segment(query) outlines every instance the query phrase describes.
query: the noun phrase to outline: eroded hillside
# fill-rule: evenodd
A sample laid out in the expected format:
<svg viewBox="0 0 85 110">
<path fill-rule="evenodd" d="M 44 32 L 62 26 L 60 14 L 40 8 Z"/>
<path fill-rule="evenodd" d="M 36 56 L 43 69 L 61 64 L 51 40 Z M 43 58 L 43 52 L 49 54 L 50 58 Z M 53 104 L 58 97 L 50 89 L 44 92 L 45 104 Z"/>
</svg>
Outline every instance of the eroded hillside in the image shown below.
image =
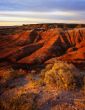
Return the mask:
<svg viewBox="0 0 85 110">
<path fill-rule="evenodd" d="M 59 28 L 53 28 L 55 29 L 42 30 L 44 29 L 38 30 L 29 30 L 18 33 L 14 35 L 0 35 L 0 60 L 3 61 L 7 61 L 11 63 L 15 63 L 19 65 L 22 64 L 34 65 L 35 64 L 42 64 L 48 60 L 52 58 L 56 57 L 56 59 L 60 60 L 78 62 L 82 62 L 82 59 L 84 64 L 85 58 L 85 28 L 84 28 L 66 29 L 66 30 Z"/>
<path fill-rule="evenodd" d="M 56 27 L 56 25 L 48 25 L 42 24 L 44 25 L 32 25 L 12 28 L 8 27 L 9 29 L 5 28 L 1 29 L 0 36 L 0 110 L 33 110 L 84 110 L 85 108 L 85 28 L 72 28 Z M 58 25 L 61 26 L 61 24 Z"/>
</svg>

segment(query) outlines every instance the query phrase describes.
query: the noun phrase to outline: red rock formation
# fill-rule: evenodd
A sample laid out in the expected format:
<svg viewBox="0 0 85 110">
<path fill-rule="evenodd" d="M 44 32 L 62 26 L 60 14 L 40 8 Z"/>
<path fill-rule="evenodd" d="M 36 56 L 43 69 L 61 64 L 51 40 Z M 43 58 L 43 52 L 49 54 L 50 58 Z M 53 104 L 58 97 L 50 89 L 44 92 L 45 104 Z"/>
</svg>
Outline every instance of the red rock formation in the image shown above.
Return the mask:
<svg viewBox="0 0 85 110">
<path fill-rule="evenodd" d="M 41 30 L 39 31 L 35 30 L 25 31 L 18 34 L 13 35 L 9 36 L 0 36 L 0 59 L 5 58 L 6 58 L 11 61 L 14 62 L 22 64 L 31 64 L 42 63 L 47 60 L 53 57 L 57 57 L 57 59 L 62 60 L 67 60 L 65 61 L 74 60 L 85 60 L 85 28 L 77 29 L 68 30 L 58 29 L 57 28 L 55 29 Z"/>
</svg>

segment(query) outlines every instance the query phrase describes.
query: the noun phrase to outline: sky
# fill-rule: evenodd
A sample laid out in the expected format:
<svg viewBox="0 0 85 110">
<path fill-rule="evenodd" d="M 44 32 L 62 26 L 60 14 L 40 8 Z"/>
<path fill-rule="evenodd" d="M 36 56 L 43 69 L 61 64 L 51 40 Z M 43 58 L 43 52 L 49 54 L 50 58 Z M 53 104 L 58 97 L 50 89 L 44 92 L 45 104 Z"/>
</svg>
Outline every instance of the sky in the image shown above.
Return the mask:
<svg viewBox="0 0 85 110">
<path fill-rule="evenodd" d="M 85 0 L 0 0 L 0 26 L 11 25 L 17 25 L 39 23 L 85 23 Z"/>
</svg>

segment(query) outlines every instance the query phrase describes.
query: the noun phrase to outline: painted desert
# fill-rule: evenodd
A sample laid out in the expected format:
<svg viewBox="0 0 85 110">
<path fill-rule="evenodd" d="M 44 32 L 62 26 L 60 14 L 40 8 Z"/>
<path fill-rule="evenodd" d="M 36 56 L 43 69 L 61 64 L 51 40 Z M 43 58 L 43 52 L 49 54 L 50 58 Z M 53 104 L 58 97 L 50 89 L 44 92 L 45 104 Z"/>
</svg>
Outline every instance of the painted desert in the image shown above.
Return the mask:
<svg viewBox="0 0 85 110">
<path fill-rule="evenodd" d="M 0 29 L 0 110 L 85 110 L 85 25 L 83 24 L 72 24 L 51 23 L 47 24 L 34 24 L 18 26 L 1 26 Z"/>
</svg>

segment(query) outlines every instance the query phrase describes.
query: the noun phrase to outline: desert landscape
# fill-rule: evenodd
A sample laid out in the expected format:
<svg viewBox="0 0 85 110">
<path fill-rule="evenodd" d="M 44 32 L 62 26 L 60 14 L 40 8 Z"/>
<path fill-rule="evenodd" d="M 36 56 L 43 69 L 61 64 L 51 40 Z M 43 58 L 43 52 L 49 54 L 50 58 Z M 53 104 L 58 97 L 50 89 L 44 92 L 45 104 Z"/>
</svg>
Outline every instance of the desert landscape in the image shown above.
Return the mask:
<svg viewBox="0 0 85 110">
<path fill-rule="evenodd" d="M 0 110 L 85 110 L 85 24 L 77 24 L 55 23 L 46 23 L 44 24 L 33 24 L 18 26 L 0 26 Z"/>
</svg>

